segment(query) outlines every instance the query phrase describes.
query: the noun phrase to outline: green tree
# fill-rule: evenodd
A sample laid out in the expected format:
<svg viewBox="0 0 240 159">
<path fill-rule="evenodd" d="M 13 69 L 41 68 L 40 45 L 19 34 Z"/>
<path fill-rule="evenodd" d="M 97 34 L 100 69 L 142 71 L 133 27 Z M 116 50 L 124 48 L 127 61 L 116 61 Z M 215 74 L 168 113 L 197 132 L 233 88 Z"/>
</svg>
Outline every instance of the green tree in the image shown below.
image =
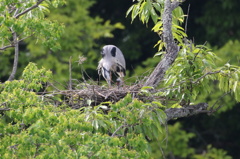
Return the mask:
<svg viewBox="0 0 240 159">
<path fill-rule="evenodd" d="M 8 0 L 6 1 L 0 1 L 1 7 L 0 6 L 1 17 L 0 21 L 1 25 L 1 38 L 0 40 L 1 50 L 4 50 L 8 48 L 14 47 L 14 57 L 13 68 L 11 74 L 7 80 L 11 80 L 15 79 L 15 75 L 17 71 L 18 64 L 19 58 L 19 43 L 25 39 L 33 36 L 39 41 L 46 46 L 47 46 L 53 50 L 59 49 L 61 45 L 57 42 L 64 28 L 59 23 L 48 20 L 45 19 L 44 13 L 49 11 L 49 6 L 58 7 L 58 5 L 64 4 L 64 1 L 55 1 L 39 0 L 41 1 L 31 0 L 26 2 L 24 1 L 12 1 Z"/>
<path fill-rule="evenodd" d="M 201 113 L 213 113 L 218 109 L 218 105 L 212 107 L 205 103 L 193 104 L 201 92 L 210 94 L 209 83 L 218 79 L 218 89 L 224 93 L 232 93 L 236 101 L 240 100 L 239 81 L 240 67 L 228 64 L 218 67 L 215 62 L 218 58 L 206 45 L 196 45 L 188 39 L 186 34 L 181 26 L 184 16 L 179 1 L 162 0 L 152 1 L 138 0 L 126 13 L 131 15 L 133 21 L 138 15 L 142 22 L 148 24 L 151 18 L 154 23 L 153 31 L 157 33 L 161 38 L 156 45 L 159 49 L 155 58 L 161 61 L 147 79 L 142 80 L 132 87 L 126 89 L 110 88 L 86 84 L 79 90 L 72 90 L 64 91 L 58 90 L 51 92 L 38 92 L 45 89 L 44 84 L 52 78 L 51 72 L 44 68 L 39 69 L 36 64 L 30 63 L 24 70 L 19 80 L 7 81 L 1 85 L 0 104 L 1 111 L 0 130 L 1 139 L 0 152 L 2 158 L 150 158 L 157 154 L 156 149 L 161 152 L 157 157 L 167 157 L 171 156 L 195 158 L 214 157 L 231 158 L 225 151 L 208 146 L 206 155 L 194 155 L 194 148 L 188 147 L 188 142 L 195 135 L 181 130 L 181 125 L 177 123 L 168 129 L 166 127 L 166 122 L 173 119 Z M 73 104 L 79 105 L 80 109 L 70 109 Z M 122 94 L 122 99 L 115 101 L 115 97 Z M 169 137 L 168 130 L 172 135 L 177 134 L 177 138 Z M 168 147 L 167 139 L 171 140 Z M 105 98 L 99 102 L 100 97 Z M 86 91 L 87 96 L 83 96 Z M 178 150 L 183 149 L 183 153 Z"/>
</svg>

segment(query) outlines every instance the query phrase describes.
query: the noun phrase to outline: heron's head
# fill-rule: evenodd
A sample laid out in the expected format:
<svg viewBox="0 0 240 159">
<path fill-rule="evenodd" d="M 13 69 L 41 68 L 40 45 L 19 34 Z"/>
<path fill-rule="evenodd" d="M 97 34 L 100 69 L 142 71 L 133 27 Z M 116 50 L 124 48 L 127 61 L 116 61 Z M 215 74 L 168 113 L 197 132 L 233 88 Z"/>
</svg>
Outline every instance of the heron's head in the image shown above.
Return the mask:
<svg viewBox="0 0 240 159">
<path fill-rule="evenodd" d="M 113 56 L 111 57 L 116 57 L 116 53 L 118 48 L 116 46 L 112 45 L 106 45 L 102 48 L 101 53 L 101 54 L 103 58 L 107 55 L 108 57 Z"/>
</svg>

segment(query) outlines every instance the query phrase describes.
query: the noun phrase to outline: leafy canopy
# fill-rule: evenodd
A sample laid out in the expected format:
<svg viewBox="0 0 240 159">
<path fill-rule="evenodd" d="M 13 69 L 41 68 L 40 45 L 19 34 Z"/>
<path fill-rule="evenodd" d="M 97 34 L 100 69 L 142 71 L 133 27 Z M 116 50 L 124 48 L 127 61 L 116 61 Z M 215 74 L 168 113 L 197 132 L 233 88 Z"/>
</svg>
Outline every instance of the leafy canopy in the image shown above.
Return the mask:
<svg viewBox="0 0 240 159">
<path fill-rule="evenodd" d="M 55 7 L 59 7 L 57 6 L 62 5 L 65 3 L 63 0 L 52 0 L 54 1 L 46 0 L 42 1 L 32 0 L 27 1 L 7 0 L 0 0 L 0 15 L 2 15 L 0 19 L 0 27 L 1 31 L 0 36 L 1 36 L 0 41 L 0 46 L 6 46 L 11 45 L 12 31 L 16 32 L 18 36 L 18 40 L 20 41 L 31 36 L 35 36 L 38 41 L 52 49 L 55 50 L 60 48 L 60 45 L 58 41 L 63 31 L 63 26 L 59 23 L 55 22 L 45 19 L 45 13 L 49 12 L 49 6 Z M 39 3 L 40 3 L 38 7 L 33 7 Z M 30 9 L 33 8 L 35 9 Z"/>
<path fill-rule="evenodd" d="M 218 87 L 222 92 L 227 93 L 232 93 L 236 101 L 240 102 L 240 84 L 239 80 L 240 72 L 240 66 L 231 65 L 227 63 L 223 66 L 217 68 L 217 61 L 220 59 L 205 45 L 195 45 L 192 41 L 187 39 L 187 35 L 184 30 L 186 30 L 181 26 L 184 21 L 185 16 L 182 11 L 181 7 L 177 7 L 172 14 L 172 29 L 173 37 L 179 48 L 178 56 L 175 61 L 171 68 L 166 72 L 165 78 L 162 84 L 160 84 L 161 90 L 156 94 L 162 96 L 166 96 L 177 100 L 180 102 L 184 101 L 186 104 L 193 103 L 200 94 L 210 94 L 211 92 L 210 86 L 212 82 L 216 80 L 219 81 Z M 155 32 L 160 36 L 160 40 L 156 43 L 155 47 L 158 46 L 158 52 L 155 54 L 156 58 L 159 56 L 163 57 L 166 54 L 165 43 L 162 39 L 163 27 L 162 17 L 161 17 L 163 13 L 164 1 L 160 0 L 155 1 L 147 0 L 139 0 L 131 6 L 127 12 L 127 16 L 131 14 L 132 21 L 138 16 L 142 22 L 147 24 L 150 18 L 152 19 L 155 25 L 152 29 Z"/>
<path fill-rule="evenodd" d="M 165 119 L 165 115 L 162 110 L 152 111 L 154 108 L 159 106 L 155 103 L 143 103 L 136 99 L 132 99 L 131 95 L 127 95 L 123 100 L 111 105 L 110 113 L 106 114 L 101 110 L 105 107 L 104 104 L 93 107 L 86 107 L 79 110 L 68 109 L 63 103 L 61 107 L 54 106 L 54 103 L 48 95 L 37 95 L 35 91 L 43 88 L 43 84 L 47 82 L 52 76 L 51 72 L 43 68 L 39 70 L 35 63 L 30 63 L 25 69 L 20 80 L 9 81 L 3 84 L 0 96 L 1 110 L 6 110 L 1 113 L 0 127 L 1 137 L 0 153 L 3 158 L 26 158 L 30 157 L 45 158 L 76 158 L 81 156 L 83 158 L 124 158 L 122 157 L 131 158 L 135 157 L 142 158 L 150 158 L 148 150 L 149 144 L 145 138 L 146 135 L 150 139 L 159 138 L 159 132 L 164 133 L 164 128 L 158 123 L 163 123 Z"/>
<path fill-rule="evenodd" d="M 162 109 L 166 108 L 160 101 L 144 102 L 134 98 L 129 94 L 117 103 L 103 103 L 97 106 L 90 107 L 85 107 L 79 110 L 69 109 L 66 103 L 59 98 L 57 101 L 61 103 L 57 108 L 51 96 L 47 95 L 38 95 L 37 93 L 40 89 L 44 89 L 44 84 L 52 78 L 52 73 L 44 68 L 39 69 L 36 64 L 30 63 L 24 70 L 20 80 L 8 81 L 1 85 L 0 96 L 1 109 L 0 124 L 0 136 L 1 140 L 0 151 L 1 157 L 6 158 L 151 158 L 151 145 L 150 141 L 156 141 L 161 144 L 157 147 L 168 149 L 162 145 L 167 137 L 165 126 L 166 115 Z M 184 16 L 180 14 L 181 8 L 177 8 L 174 12 L 174 17 L 172 30 L 174 34 L 173 35 L 180 48 L 179 54 L 173 66 L 167 73 L 165 79 L 160 86 L 160 91 L 156 95 L 169 97 L 178 99 L 179 102 L 184 99 L 188 102 L 194 100 L 203 88 L 204 90 L 209 80 L 219 80 L 219 88 L 225 92 L 232 92 L 239 101 L 239 67 L 228 64 L 221 67 L 216 67 L 215 63 L 216 55 L 203 45 L 197 46 L 186 40 L 184 29 L 180 27 L 181 21 L 179 18 Z M 144 23 L 148 22 L 150 16 L 155 23 L 154 31 L 160 35 L 162 31 L 161 17 L 163 1 L 148 1 L 139 0 L 130 10 L 133 14 L 133 19 L 139 15 Z M 187 142 L 195 135 L 180 131 L 180 125 L 176 124 L 170 130 L 185 135 L 182 137 L 174 138 L 176 143 L 181 141 L 180 149 L 183 148 L 186 152 L 182 153 L 175 149 L 171 152 L 183 157 L 193 154 L 194 149 L 187 149 Z M 227 156 L 225 151 L 215 149 L 209 146 L 207 155 L 210 159 L 213 156 Z M 157 43 L 162 56 L 166 53 L 164 40 Z M 105 113 L 106 104 L 109 104 L 110 108 L 108 114 Z M 148 93 L 147 88 L 143 88 L 141 93 Z M 50 39 L 50 44 L 44 43 L 50 46 L 52 44 Z M 203 156 L 194 156 L 200 158 Z"/>
</svg>

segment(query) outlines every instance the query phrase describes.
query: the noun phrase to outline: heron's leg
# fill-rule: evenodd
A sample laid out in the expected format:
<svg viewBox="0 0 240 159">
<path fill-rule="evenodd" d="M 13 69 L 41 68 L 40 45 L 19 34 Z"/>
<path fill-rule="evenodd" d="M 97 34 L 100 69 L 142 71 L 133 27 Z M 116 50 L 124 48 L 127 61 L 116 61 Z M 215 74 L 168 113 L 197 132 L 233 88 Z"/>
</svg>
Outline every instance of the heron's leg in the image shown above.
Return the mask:
<svg viewBox="0 0 240 159">
<path fill-rule="evenodd" d="M 106 72 L 108 73 L 108 75 L 106 79 L 107 82 L 110 88 L 111 85 L 111 81 L 112 77 L 111 75 L 111 71 Z"/>
<path fill-rule="evenodd" d="M 111 86 L 112 78 L 112 73 L 111 70 L 109 74 L 111 75 L 109 76 L 110 78 L 108 83 L 110 87 Z"/>
</svg>

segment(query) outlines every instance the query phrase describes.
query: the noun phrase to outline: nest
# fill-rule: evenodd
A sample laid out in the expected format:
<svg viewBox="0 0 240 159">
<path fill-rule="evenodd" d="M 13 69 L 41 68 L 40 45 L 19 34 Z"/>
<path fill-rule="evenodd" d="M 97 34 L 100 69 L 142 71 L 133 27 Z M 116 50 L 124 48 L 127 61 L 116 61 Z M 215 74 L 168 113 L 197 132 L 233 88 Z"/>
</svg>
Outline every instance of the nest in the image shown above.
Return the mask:
<svg viewBox="0 0 240 159">
<path fill-rule="evenodd" d="M 142 86 L 138 84 L 131 86 L 124 85 L 126 86 L 120 87 L 115 86 L 109 87 L 105 87 L 97 85 L 85 85 L 83 88 L 79 89 L 58 91 L 54 92 L 50 95 L 48 93 L 48 97 L 51 96 L 53 97 L 57 95 L 60 95 L 64 102 L 65 103 L 70 107 L 74 109 L 78 109 L 82 107 L 98 105 L 104 102 L 114 103 L 125 97 L 126 95 L 130 93 L 133 97 L 139 97 L 139 93 Z M 59 105 L 60 103 L 55 101 L 56 105 Z"/>
</svg>

